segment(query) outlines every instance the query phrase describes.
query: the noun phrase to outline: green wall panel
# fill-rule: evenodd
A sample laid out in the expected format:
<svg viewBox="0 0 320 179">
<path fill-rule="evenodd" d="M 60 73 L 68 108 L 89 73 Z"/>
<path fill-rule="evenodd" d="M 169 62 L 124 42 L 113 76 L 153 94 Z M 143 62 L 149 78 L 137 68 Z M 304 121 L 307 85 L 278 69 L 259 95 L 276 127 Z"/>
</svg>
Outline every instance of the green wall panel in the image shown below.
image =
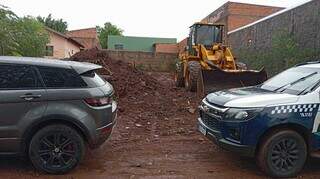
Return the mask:
<svg viewBox="0 0 320 179">
<path fill-rule="evenodd" d="M 122 36 L 115 36 L 111 35 L 109 36 L 108 37 L 108 49 L 112 50 L 116 50 L 115 46 L 122 46 L 123 48 L 123 50 L 132 51 L 138 51 L 149 52 L 153 52 L 154 47 L 152 46 L 156 43 L 177 43 L 177 39 L 173 38 L 160 38 L 142 37 Z"/>
</svg>

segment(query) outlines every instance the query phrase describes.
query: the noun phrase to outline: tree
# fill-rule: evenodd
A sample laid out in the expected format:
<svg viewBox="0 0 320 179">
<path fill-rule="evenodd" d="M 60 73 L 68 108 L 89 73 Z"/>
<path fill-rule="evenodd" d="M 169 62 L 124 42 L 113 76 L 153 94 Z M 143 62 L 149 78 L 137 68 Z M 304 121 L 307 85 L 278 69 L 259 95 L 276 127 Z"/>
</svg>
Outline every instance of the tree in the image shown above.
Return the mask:
<svg viewBox="0 0 320 179">
<path fill-rule="evenodd" d="M 46 26 L 50 28 L 59 32 L 64 33 L 66 32 L 68 27 L 68 23 L 62 19 L 53 19 L 51 14 L 50 13 L 47 17 L 43 17 L 39 16 L 37 18 L 38 21 L 42 23 Z"/>
<path fill-rule="evenodd" d="M 14 40 L 15 40 L 15 25 L 18 18 L 15 14 L 6 7 L 1 5 L 0 6 L 0 50 L 0 55 L 6 55 L 10 54 L 9 52 L 13 51 L 15 48 L 16 44 Z"/>
<path fill-rule="evenodd" d="M 23 56 L 37 57 L 38 56 L 44 56 L 46 51 L 45 50 L 46 44 L 49 43 L 49 38 L 48 34 L 43 25 L 43 24 L 39 23 L 35 18 L 28 16 L 26 17 L 20 18 L 17 23 L 17 27 L 19 31 L 19 34 L 17 34 L 16 41 L 18 45 L 16 49 L 17 53 Z"/>
<path fill-rule="evenodd" d="M 44 25 L 39 22 L 34 18 L 30 17 L 26 17 L 20 18 L 11 11 L 6 7 L 0 5 L 0 55 L 30 56 L 35 57 L 44 56 L 46 44 L 49 42 L 49 37 L 44 27 Z"/>
<path fill-rule="evenodd" d="M 97 26 L 98 37 L 101 45 L 101 47 L 106 49 L 108 45 L 106 44 L 108 44 L 107 40 L 109 35 L 121 35 L 122 37 L 123 31 L 123 30 L 119 28 L 115 25 L 111 24 L 110 22 L 106 22 L 103 27 Z"/>
</svg>

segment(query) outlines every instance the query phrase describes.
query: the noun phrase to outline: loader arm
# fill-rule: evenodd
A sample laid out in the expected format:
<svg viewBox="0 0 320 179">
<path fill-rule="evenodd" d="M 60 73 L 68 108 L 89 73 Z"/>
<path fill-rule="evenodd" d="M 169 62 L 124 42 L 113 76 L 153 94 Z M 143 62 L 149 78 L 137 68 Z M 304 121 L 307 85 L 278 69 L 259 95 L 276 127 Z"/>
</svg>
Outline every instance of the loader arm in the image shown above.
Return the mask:
<svg viewBox="0 0 320 179">
<path fill-rule="evenodd" d="M 216 44 L 211 47 L 212 48 L 207 49 L 204 45 L 199 45 L 200 52 L 202 52 L 199 54 L 200 62 L 201 60 L 204 64 L 201 65 L 205 67 L 205 69 L 206 69 L 210 70 L 211 68 L 210 67 L 208 68 L 207 66 L 211 66 L 207 64 L 210 63 L 212 67 L 212 64 L 218 67 L 223 70 L 236 70 L 237 68 L 235 59 L 232 53 L 230 48 L 222 45 L 223 44 Z"/>
</svg>

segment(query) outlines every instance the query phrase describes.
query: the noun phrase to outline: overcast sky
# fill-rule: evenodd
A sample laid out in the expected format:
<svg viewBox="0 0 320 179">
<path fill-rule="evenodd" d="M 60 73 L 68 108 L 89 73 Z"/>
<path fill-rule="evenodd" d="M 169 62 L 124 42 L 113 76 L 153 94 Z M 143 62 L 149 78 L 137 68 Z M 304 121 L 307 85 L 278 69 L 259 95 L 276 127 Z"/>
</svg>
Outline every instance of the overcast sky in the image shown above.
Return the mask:
<svg viewBox="0 0 320 179">
<path fill-rule="evenodd" d="M 19 16 L 29 15 L 36 16 L 47 16 L 50 12 L 56 18 L 61 18 L 67 21 L 69 25 L 69 30 L 92 27 L 98 25 L 102 26 L 104 22 L 110 21 L 124 30 L 124 35 L 135 36 L 168 37 L 178 38 L 180 40 L 187 36 L 189 26 L 205 17 L 223 4 L 228 0 L 140 0 L 90 0 L 86 1 L 74 0 L 0 0 L 0 4 L 7 6 Z M 307 0 L 232 0 L 235 2 L 252 3 L 256 4 L 277 6 L 284 7 L 290 7 L 306 1 Z"/>
</svg>

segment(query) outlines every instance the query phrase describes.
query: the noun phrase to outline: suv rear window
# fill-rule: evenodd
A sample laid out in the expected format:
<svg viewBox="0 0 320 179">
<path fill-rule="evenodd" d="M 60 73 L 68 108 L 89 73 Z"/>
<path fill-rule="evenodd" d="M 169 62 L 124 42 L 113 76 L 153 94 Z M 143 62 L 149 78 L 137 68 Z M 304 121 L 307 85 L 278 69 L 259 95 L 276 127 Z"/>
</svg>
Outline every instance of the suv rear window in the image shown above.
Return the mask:
<svg viewBox="0 0 320 179">
<path fill-rule="evenodd" d="M 0 67 L 0 89 L 31 89 L 35 88 L 42 87 L 41 81 L 40 80 L 36 74 L 36 71 L 32 67 L 24 65 L 11 65 L 1 64 Z"/>
<path fill-rule="evenodd" d="M 45 86 L 49 88 L 78 88 L 87 87 L 87 85 L 81 77 L 72 69 L 57 68 L 51 67 L 38 67 L 39 70 L 44 82 Z"/>
<path fill-rule="evenodd" d="M 87 83 L 89 87 L 98 87 L 102 86 L 106 84 L 105 80 L 101 77 L 93 70 L 91 71 L 89 71 L 85 73 L 81 74 L 82 79 Z"/>
</svg>

